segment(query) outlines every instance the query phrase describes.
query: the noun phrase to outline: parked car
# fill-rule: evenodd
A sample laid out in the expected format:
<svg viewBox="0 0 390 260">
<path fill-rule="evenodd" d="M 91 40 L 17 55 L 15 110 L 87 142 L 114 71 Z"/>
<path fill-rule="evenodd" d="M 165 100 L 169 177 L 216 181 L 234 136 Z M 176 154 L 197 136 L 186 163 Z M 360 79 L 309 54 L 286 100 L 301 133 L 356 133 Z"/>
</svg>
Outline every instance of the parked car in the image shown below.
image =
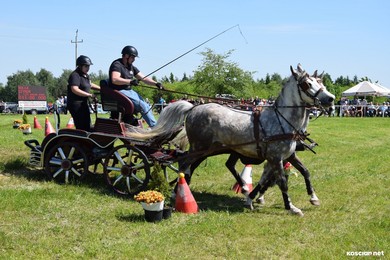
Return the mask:
<svg viewBox="0 0 390 260">
<path fill-rule="evenodd" d="M 4 113 L 17 113 L 18 107 L 18 103 L 12 102 L 4 102 L 4 107 L 1 112 Z"/>
</svg>

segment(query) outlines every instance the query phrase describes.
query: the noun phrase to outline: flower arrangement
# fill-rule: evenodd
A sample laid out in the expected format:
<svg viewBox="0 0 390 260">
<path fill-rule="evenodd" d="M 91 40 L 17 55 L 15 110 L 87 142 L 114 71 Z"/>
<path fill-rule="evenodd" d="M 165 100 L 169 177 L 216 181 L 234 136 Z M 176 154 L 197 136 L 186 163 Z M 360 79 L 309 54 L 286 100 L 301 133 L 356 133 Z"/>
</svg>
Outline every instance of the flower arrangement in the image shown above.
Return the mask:
<svg viewBox="0 0 390 260">
<path fill-rule="evenodd" d="M 13 124 L 13 128 L 16 129 L 18 128 L 21 123 L 22 125 L 22 120 L 14 120 Z"/>
<path fill-rule="evenodd" d="M 32 127 L 31 126 L 30 124 L 23 124 L 19 126 L 18 129 L 22 130 L 26 130 Z"/>
<path fill-rule="evenodd" d="M 148 204 L 156 203 L 159 202 L 163 202 L 165 198 L 164 197 L 160 192 L 153 190 L 149 190 L 141 192 L 134 196 L 134 199 L 138 202 L 142 202 Z"/>
<path fill-rule="evenodd" d="M 285 175 L 295 175 L 297 177 L 298 175 L 296 171 L 294 170 L 292 169 L 294 169 L 293 165 L 289 162 L 288 162 L 284 165 L 284 169 Z"/>
</svg>

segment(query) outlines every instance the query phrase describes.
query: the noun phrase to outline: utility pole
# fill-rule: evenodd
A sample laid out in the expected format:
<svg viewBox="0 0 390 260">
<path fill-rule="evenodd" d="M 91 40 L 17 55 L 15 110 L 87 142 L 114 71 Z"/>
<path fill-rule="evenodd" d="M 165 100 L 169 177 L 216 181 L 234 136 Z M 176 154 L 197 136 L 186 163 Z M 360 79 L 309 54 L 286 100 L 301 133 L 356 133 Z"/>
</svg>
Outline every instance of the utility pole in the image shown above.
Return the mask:
<svg viewBox="0 0 390 260">
<path fill-rule="evenodd" d="M 75 41 L 71 40 L 72 41 L 70 42 L 75 44 L 75 64 L 77 60 L 77 47 L 78 43 L 83 43 L 83 40 L 79 41 L 78 40 L 78 28 L 76 31 Z M 76 66 L 77 68 L 77 63 Z"/>
</svg>

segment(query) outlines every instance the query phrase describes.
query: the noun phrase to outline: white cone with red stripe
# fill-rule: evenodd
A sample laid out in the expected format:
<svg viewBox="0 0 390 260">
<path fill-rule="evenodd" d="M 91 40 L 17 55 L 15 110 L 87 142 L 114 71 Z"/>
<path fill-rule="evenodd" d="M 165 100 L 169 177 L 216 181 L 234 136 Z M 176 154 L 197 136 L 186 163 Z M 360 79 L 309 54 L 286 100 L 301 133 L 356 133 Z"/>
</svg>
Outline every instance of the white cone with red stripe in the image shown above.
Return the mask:
<svg viewBox="0 0 390 260">
<path fill-rule="evenodd" d="M 74 128 L 74 121 L 72 117 L 71 117 L 68 122 L 66 126 L 66 128 Z"/>
<path fill-rule="evenodd" d="M 241 174 L 240 173 L 240 177 L 244 184 L 243 188 L 249 192 L 251 192 L 253 188 L 252 179 L 252 166 L 250 165 L 245 165 L 245 166 Z M 241 192 L 241 188 L 239 184 L 237 183 L 233 186 L 232 190 L 233 190 L 237 193 Z"/>
</svg>

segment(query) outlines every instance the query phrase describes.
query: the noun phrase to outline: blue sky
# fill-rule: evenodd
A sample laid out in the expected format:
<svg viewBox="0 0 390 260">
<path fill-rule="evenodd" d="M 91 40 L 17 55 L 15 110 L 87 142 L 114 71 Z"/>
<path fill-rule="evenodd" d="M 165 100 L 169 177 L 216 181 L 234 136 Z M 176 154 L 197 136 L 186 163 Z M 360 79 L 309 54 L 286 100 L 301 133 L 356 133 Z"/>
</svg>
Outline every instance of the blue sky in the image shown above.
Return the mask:
<svg viewBox="0 0 390 260">
<path fill-rule="evenodd" d="M 147 0 L 137 1 L 126 0 L 98 1 L 60 0 L 16 1 L 2 1 L 0 20 L 1 59 L 0 68 L 0 82 L 6 85 L 7 77 L 19 71 L 30 70 L 35 73 L 44 68 L 50 71 L 57 77 L 61 75 L 63 69 L 74 69 L 75 45 L 71 43 L 78 28 L 78 40 L 84 40 L 78 46 L 78 53 L 89 56 L 94 64 L 91 68 L 91 73 L 101 70 L 106 73 L 112 60 L 119 58 L 121 49 L 126 45 L 133 45 L 138 49 L 140 58 L 134 63 L 144 74 L 148 74 L 163 65 L 224 30 L 238 24 L 246 40 L 241 35 L 238 27 L 234 28 L 157 72 L 156 77 L 168 76 L 171 72 L 180 79 L 184 74 L 192 75 L 202 61 L 202 56 L 198 54 L 207 47 L 219 54 L 223 54 L 230 50 L 235 49 L 229 60 L 237 63 L 245 71 L 256 71 L 255 78 L 264 78 L 266 74 L 279 73 L 283 78 L 290 75 L 289 66 L 301 63 L 304 69 L 311 73 L 315 70 L 324 71 L 332 76 L 333 80 L 340 76 L 359 77 L 367 77 L 390 88 L 390 1 L 386 0 L 272 1 L 255 0 L 251 1 L 212 0 L 180 1 L 176 0 L 156 1 Z"/>
</svg>

